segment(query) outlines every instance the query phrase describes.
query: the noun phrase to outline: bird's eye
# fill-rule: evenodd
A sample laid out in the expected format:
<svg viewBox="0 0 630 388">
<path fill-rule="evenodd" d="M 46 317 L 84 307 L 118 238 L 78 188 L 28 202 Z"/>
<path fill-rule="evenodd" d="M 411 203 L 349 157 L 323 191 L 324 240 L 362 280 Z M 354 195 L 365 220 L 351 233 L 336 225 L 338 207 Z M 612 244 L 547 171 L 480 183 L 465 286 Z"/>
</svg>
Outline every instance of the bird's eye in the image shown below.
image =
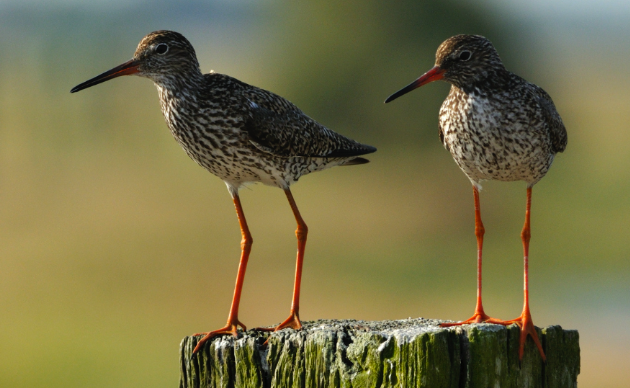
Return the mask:
<svg viewBox="0 0 630 388">
<path fill-rule="evenodd" d="M 161 55 L 165 54 L 168 50 L 168 45 L 164 43 L 161 43 L 156 46 L 155 51 L 157 54 Z"/>
<path fill-rule="evenodd" d="M 466 50 L 467 51 L 462 51 L 459 56 L 459 59 L 463 61 L 466 61 L 470 59 L 471 57 L 471 52 Z"/>
</svg>

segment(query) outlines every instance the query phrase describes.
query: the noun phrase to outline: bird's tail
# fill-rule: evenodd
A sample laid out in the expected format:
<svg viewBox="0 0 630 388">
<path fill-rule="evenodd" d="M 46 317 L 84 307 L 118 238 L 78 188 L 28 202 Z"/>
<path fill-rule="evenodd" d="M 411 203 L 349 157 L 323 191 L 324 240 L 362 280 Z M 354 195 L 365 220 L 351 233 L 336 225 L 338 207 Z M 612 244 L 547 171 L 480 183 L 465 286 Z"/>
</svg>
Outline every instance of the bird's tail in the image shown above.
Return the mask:
<svg viewBox="0 0 630 388">
<path fill-rule="evenodd" d="M 358 158 L 351 159 L 343 163 L 342 166 L 347 166 L 364 164 L 369 163 L 369 160 L 365 158 L 360 157 L 356 157 Z"/>
</svg>

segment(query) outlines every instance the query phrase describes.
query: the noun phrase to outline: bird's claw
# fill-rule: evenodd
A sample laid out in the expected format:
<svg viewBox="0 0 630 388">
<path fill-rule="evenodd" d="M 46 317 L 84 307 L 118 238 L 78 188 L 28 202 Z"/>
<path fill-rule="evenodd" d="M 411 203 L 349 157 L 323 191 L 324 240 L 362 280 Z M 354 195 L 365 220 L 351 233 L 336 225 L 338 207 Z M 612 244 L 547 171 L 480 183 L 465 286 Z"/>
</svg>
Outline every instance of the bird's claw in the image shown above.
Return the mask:
<svg viewBox="0 0 630 388">
<path fill-rule="evenodd" d="M 490 317 L 483 312 L 476 312 L 472 317 L 464 321 L 452 323 L 440 323 L 439 326 L 442 327 L 447 327 L 458 326 L 467 324 L 480 323 L 486 323 L 503 325 L 507 325 L 512 324 L 505 321 Z"/>
<path fill-rule="evenodd" d="M 246 326 L 235 318 L 234 322 L 230 322 L 224 327 L 215 331 L 198 333 L 193 334 L 194 337 L 203 335 L 204 337 L 200 339 L 193 351 L 194 356 L 204 345 L 208 341 L 217 336 L 221 335 L 230 334 L 237 338 L 238 338 L 238 327 L 241 327 L 246 332 Z"/>
<path fill-rule="evenodd" d="M 285 328 L 291 328 L 295 330 L 301 330 L 302 326 L 298 313 L 292 311 L 290 316 L 284 321 L 275 327 L 267 328 L 256 328 L 256 330 L 267 332 L 273 332 L 281 330 Z"/>
<path fill-rule="evenodd" d="M 508 324 L 514 324 L 518 325 L 520 329 L 519 352 L 519 363 L 522 359 L 524 354 L 524 350 L 525 344 L 527 340 L 527 336 L 530 335 L 538 349 L 542 359 L 546 362 L 546 357 L 541 344 L 535 327 L 529 311 L 524 311 L 522 315 L 515 319 L 507 321 L 504 321 Z"/>
</svg>

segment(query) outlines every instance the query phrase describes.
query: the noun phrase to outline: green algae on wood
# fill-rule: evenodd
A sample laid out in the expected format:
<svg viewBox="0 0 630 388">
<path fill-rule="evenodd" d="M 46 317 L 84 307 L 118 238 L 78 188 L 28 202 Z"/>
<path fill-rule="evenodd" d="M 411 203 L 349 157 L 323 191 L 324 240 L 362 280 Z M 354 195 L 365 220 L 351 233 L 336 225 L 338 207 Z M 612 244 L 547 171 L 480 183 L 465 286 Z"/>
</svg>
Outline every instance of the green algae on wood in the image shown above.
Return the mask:
<svg viewBox="0 0 630 388">
<path fill-rule="evenodd" d="M 518 359 L 518 341 L 519 329 L 514 325 L 507 328 L 498 325 L 478 324 L 449 328 L 438 327 L 439 321 L 419 318 L 405 320 L 372 322 L 349 320 L 344 321 L 328 320 L 305 322 L 303 330 L 297 331 L 287 329 L 271 334 L 251 330 L 242 334 L 238 340 L 228 336 L 219 337 L 208 343 L 194 358 L 190 356 L 199 338 L 187 337 L 182 341 L 180 355 L 181 371 L 180 388 L 233 388 L 250 387 L 333 388 L 337 387 L 358 388 L 430 387 L 435 388 L 484 387 L 543 387 L 548 388 L 575 387 L 580 368 L 578 331 L 564 330 L 559 326 L 552 326 L 538 331 L 547 355 L 547 364 L 543 363 L 532 341 L 528 340 L 522 363 Z M 268 345 L 263 345 L 268 336 Z"/>
<path fill-rule="evenodd" d="M 543 335 L 542 339 L 548 361 L 545 365 L 544 383 L 546 388 L 572 387 L 577 386 L 574 376 L 580 374 L 580 360 L 579 335 L 576 330 L 564 330 L 559 326 L 552 326 L 542 329 Z"/>
</svg>

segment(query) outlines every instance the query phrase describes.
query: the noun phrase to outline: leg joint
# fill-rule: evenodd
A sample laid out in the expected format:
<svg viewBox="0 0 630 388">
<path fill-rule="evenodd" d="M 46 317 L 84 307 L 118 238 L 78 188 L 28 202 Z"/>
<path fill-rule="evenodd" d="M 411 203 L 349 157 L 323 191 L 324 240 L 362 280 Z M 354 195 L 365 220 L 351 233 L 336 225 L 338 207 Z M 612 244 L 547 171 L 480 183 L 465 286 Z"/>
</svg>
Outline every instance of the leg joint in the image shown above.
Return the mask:
<svg viewBox="0 0 630 388">
<path fill-rule="evenodd" d="M 524 228 L 522 231 L 521 236 L 523 242 L 529 243 L 531 238 L 531 233 L 529 228 Z"/>
<path fill-rule="evenodd" d="M 298 240 L 300 241 L 304 241 L 307 239 L 308 231 L 308 227 L 305 225 L 307 224 L 298 224 L 298 227 L 295 232 Z"/>
<path fill-rule="evenodd" d="M 478 223 L 475 227 L 475 234 L 477 238 L 481 238 L 483 237 L 485 233 L 485 229 L 483 225 L 484 224 Z"/>
<path fill-rule="evenodd" d="M 243 234 L 241 242 L 241 247 L 243 248 L 247 247 L 251 247 L 253 243 L 253 239 L 251 235 L 247 234 L 248 235 Z"/>
</svg>

